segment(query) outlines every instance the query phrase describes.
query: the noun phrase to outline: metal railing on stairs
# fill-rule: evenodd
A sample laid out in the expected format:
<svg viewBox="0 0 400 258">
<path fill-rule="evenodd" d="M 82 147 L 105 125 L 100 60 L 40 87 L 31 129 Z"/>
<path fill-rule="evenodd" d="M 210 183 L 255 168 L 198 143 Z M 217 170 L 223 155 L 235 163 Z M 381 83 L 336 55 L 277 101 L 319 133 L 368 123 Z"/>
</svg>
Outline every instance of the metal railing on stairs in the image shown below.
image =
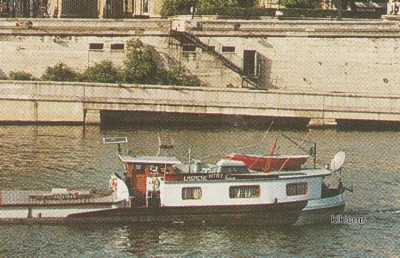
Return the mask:
<svg viewBox="0 0 400 258">
<path fill-rule="evenodd" d="M 228 68 L 240 75 L 242 79 L 242 86 L 246 85 L 248 87 L 252 87 L 257 88 L 257 82 L 258 76 L 249 76 L 244 70 L 241 66 L 239 66 L 231 60 L 218 51 L 217 50 L 215 44 L 210 44 L 210 39 L 207 44 L 194 35 L 186 31 L 171 30 L 170 34 L 174 38 L 180 42 L 186 44 L 192 44 L 211 54 L 216 57 Z M 243 60 L 239 57 L 236 57 L 241 60 Z"/>
</svg>

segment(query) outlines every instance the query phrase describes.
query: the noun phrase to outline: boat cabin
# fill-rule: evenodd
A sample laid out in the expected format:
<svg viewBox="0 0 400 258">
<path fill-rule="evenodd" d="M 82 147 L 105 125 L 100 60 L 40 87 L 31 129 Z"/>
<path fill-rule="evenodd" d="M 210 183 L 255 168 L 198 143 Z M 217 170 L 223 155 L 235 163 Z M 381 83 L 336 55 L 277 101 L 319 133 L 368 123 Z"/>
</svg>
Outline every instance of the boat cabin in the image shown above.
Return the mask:
<svg viewBox="0 0 400 258">
<path fill-rule="evenodd" d="M 217 172 L 220 173 L 236 173 L 234 174 L 241 173 L 248 173 L 250 172 L 248 168 L 244 162 L 240 161 L 224 159 L 221 160 L 216 163 L 217 167 Z"/>
<path fill-rule="evenodd" d="M 131 156 L 119 154 L 119 158 L 125 165 L 125 182 L 129 190 L 129 193 L 132 198 L 132 205 L 140 206 L 145 204 L 147 183 L 147 178 L 151 178 L 162 177 L 167 173 L 174 174 L 176 165 L 183 164 L 176 157 L 170 156 Z"/>
</svg>

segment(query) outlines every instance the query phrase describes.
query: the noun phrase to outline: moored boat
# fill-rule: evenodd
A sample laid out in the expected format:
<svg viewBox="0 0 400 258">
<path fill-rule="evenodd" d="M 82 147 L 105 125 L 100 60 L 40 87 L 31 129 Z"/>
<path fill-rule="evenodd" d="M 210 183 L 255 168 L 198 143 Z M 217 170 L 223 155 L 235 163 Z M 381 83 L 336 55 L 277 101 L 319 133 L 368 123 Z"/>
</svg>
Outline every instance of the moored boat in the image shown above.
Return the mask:
<svg viewBox="0 0 400 258">
<path fill-rule="evenodd" d="M 324 169 L 315 169 L 295 171 L 287 171 L 280 173 L 251 172 L 244 163 L 239 161 L 223 160 L 214 165 L 203 166 L 197 161 L 194 165 L 184 164 L 174 156 L 139 156 L 124 154 L 119 149 L 119 158 L 125 166 L 125 184 L 129 190 L 130 198 L 129 205 L 118 209 L 81 213 L 68 216 L 69 221 L 93 221 L 150 224 L 177 224 L 244 225 L 269 225 L 273 226 L 294 224 L 309 201 L 318 198 L 323 177 L 330 173 Z M 127 139 L 109 139 L 105 142 L 119 143 L 127 142 Z"/>
<path fill-rule="evenodd" d="M 321 199 L 321 194 L 324 190 L 322 181 L 324 177 L 329 175 L 330 171 L 324 168 L 318 169 L 303 169 L 295 171 L 277 171 L 269 173 L 250 171 L 244 162 L 224 159 L 213 165 L 202 165 L 200 161 L 184 164 L 177 158 L 169 155 L 143 156 L 122 153 L 119 143 L 127 142 L 126 138 L 105 139 L 105 143 L 118 143 L 118 156 L 125 168 L 123 177 L 113 173 L 109 183 L 110 190 L 104 191 L 69 191 L 65 189 L 54 189 L 48 193 L 29 192 L 19 193 L 17 198 L 1 193 L 0 221 L 18 220 L 41 222 L 57 219 L 66 223 L 116 223 L 146 225 L 192 224 L 223 225 L 267 225 L 272 226 L 291 225 L 297 222 L 307 204 L 311 201 Z"/>
<path fill-rule="evenodd" d="M 123 187 L 123 181 L 114 174 L 110 177 L 109 185 L 110 189 L 69 190 L 64 188 L 54 188 L 48 191 L 4 191 L 0 192 L 0 223 L 9 222 L 18 222 L 22 223 L 27 222 L 55 223 L 64 222 L 68 215 L 78 213 L 111 209 L 125 206 L 129 199 L 128 189 Z M 113 186 L 119 183 L 121 186 L 118 190 Z"/>
</svg>

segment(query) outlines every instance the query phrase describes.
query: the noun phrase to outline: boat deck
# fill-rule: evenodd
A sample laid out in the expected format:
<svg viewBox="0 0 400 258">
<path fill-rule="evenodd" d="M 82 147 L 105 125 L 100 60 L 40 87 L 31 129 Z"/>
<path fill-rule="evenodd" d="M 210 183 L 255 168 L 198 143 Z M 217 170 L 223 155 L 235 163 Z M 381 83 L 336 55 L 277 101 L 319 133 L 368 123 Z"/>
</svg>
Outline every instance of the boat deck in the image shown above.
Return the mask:
<svg viewBox="0 0 400 258">
<path fill-rule="evenodd" d="M 9 206 L 20 206 L 43 205 L 58 205 L 88 203 L 93 203 L 102 204 L 111 203 L 113 199 L 110 191 L 106 190 L 98 190 L 97 192 L 85 191 L 68 192 L 64 193 L 55 194 L 50 191 L 24 191 L 4 191 L 0 192 L 0 206 L 6 207 Z"/>
</svg>

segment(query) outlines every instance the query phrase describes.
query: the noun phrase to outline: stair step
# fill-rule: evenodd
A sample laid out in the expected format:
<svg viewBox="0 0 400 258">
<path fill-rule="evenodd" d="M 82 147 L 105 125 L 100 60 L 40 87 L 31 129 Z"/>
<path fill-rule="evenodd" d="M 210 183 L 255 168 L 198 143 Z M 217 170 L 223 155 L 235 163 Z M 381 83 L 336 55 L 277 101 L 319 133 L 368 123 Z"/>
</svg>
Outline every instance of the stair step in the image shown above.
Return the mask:
<svg viewBox="0 0 400 258">
<path fill-rule="evenodd" d="M 256 76 L 252 76 L 244 75 L 244 72 L 241 67 L 238 66 L 234 63 L 225 57 L 225 56 L 218 52 L 213 48 L 203 42 L 198 38 L 196 36 L 189 34 L 191 33 L 180 31 L 176 31 L 172 30 L 171 32 L 171 36 L 175 37 L 178 41 L 185 43 L 190 42 L 201 48 L 202 50 L 207 51 L 215 56 L 227 67 L 240 75 L 241 75 L 242 79 L 252 86 L 257 87 L 257 83 L 252 80 L 258 79 L 258 77 Z"/>
</svg>

